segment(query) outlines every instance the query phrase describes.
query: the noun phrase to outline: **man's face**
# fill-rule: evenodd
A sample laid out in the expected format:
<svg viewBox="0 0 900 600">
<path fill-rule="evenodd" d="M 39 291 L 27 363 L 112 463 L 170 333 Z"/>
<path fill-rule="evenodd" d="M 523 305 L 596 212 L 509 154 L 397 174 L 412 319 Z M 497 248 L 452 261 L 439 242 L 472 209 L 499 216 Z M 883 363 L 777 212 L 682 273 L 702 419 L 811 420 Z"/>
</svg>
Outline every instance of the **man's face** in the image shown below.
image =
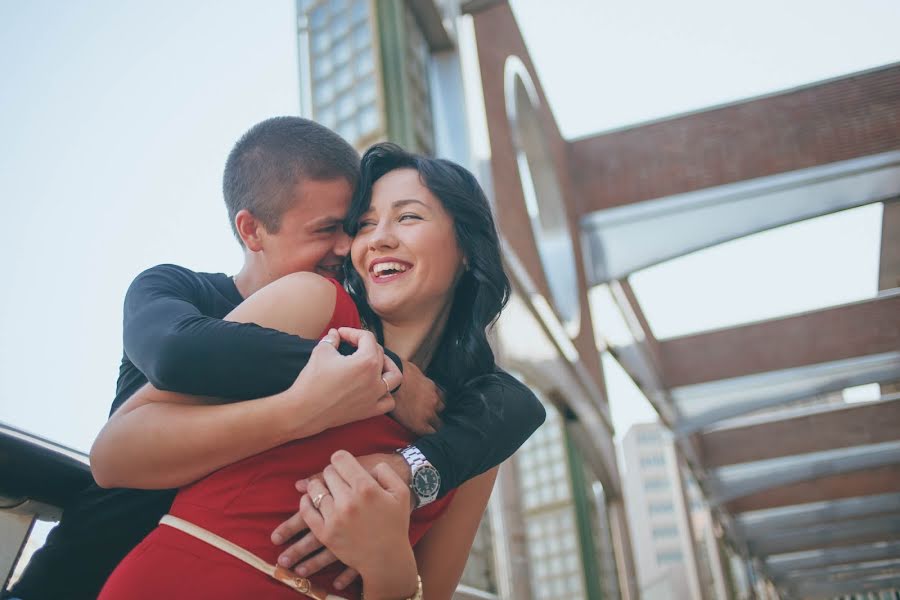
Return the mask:
<svg viewBox="0 0 900 600">
<path fill-rule="evenodd" d="M 341 274 L 341 265 L 349 250 L 349 239 L 342 226 L 344 216 L 348 209 L 353 189 L 345 179 L 323 180 L 304 180 L 294 186 L 292 206 L 282 215 L 281 225 L 276 234 L 263 230 L 261 234 L 262 250 L 267 277 L 270 282 L 291 273 L 304 271 L 315 272 L 326 277 L 339 278 Z"/>
</svg>

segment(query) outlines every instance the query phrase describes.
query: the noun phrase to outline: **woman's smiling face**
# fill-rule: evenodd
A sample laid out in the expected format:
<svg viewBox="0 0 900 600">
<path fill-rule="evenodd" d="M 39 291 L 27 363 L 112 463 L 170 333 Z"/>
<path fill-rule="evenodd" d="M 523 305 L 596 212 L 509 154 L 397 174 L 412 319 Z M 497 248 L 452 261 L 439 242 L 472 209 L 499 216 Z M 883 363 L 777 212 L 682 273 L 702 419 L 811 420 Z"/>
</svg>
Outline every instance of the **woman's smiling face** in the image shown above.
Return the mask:
<svg viewBox="0 0 900 600">
<path fill-rule="evenodd" d="M 359 219 L 357 233 L 351 244 L 351 260 L 364 282 L 369 305 L 384 321 L 396 321 L 436 314 L 449 302 L 456 282 L 463 268 L 463 255 L 457 242 L 453 220 L 441 203 L 421 181 L 418 171 L 409 167 L 389 171 L 373 184 L 370 207 Z"/>
</svg>

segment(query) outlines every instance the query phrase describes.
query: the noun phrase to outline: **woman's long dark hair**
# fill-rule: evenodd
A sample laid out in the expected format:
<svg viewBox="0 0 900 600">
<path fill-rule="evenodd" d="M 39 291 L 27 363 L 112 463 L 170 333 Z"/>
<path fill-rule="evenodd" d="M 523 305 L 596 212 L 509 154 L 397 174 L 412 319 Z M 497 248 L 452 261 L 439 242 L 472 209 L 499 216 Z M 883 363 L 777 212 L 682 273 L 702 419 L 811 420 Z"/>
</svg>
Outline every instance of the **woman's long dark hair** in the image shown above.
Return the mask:
<svg viewBox="0 0 900 600">
<path fill-rule="evenodd" d="M 487 339 L 487 330 L 495 321 L 510 296 L 510 283 L 502 265 L 499 239 L 489 204 L 482 189 L 473 175 L 463 167 L 448 160 L 430 158 L 410 153 L 393 143 L 381 143 L 373 146 L 362 156 L 360 180 L 348 212 L 345 227 L 351 236 L 356 235 L 359 220 L 370 207 L 373 185 L 379 178 L 396 169 L 409 168 L 417 171 L 423 184 L 437 197 L 453 220 L 457 243 L 467 261 L 467 268 L 457 283 L 445 328 L 426 373 L 449 393 L 456 391 L 473 378 L 493 373 L 496 368 L 493 353 Z M 383 341 L 383 333 L 380 320 L 368 304 L 362 279 L 348 260 L 345 264 L 346 284 L 359 309 L 363 323 Z"/>
</svg>

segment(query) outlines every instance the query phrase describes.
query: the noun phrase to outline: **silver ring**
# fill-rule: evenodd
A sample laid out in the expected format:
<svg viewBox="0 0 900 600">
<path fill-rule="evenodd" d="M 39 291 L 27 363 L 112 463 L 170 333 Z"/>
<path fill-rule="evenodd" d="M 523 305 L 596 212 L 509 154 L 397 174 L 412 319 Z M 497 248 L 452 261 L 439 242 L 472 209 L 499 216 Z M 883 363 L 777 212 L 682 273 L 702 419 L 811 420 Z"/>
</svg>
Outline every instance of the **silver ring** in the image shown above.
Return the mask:
<svg viewBox="0 0 900 600">
<path fill-rule="evenodd" d="M 382 376 L 381 379 L 385 385 L 386 389 L 386 394 L 390 394 L 391 392 L 390 387 L 384 376 Z"/>
<path fill-rule="evenodd" d="M 313 507 L 317 510 L 319 510 L 320 504 L 323 498 L 327 495 L 328 495 L 328 492 L 322 492 L 314 497 L 312 500 Z"/>
<path fill-rule="evenodd" d="M 325 337 L 321 338 L 318 343 L 327 343 L 332 346 L 335 347 L 335 345 L 329 338 Z"/>
</svg>

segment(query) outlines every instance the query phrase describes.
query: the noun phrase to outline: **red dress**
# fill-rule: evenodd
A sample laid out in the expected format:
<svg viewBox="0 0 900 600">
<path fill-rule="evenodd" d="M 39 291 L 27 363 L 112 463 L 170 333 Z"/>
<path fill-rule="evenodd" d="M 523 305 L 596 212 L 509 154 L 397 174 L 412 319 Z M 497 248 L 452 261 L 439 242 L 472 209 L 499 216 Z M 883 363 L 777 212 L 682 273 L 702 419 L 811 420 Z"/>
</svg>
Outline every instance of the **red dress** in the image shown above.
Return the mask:
<svg viewBox="0 0 900 600">
<path fill-rule="evenodd" d="M 298 509 L 299 495 L 293 486 L 296 480 L 322 471 L 336 450 L 344 449 L 357 456 L 380 452 L 391 452 L 414 441 L 414 435 L 388 416 L 381 416 L 327 430 L 317 435 L 289 443 L 225 467 L 180 490 L 169 513 L 225 537 L 274 565 L 282 548 L 271 544 L 270 533 Z M 98 600 L 214 599 L 219 600 L 273 599 L 302 600 L 304 596 L 207 543 L 165 525 L 160 525 L 125 557 L 108 579 Z M 449 504 L 451 494 L 411 514 L 409 534 L 411 543 L 415 544 Z M 351 299 L 336 281 L 337 295 L 333 316 L 326 329 L 343 326 L 360 327 L 359 315 Z M 337 595 L 352 599 L 360 597 L 360 581 L 344 590 L 334 590 L 331 584 L 344 568 L 334 563 L 310 578 Z"/>
</svg>

